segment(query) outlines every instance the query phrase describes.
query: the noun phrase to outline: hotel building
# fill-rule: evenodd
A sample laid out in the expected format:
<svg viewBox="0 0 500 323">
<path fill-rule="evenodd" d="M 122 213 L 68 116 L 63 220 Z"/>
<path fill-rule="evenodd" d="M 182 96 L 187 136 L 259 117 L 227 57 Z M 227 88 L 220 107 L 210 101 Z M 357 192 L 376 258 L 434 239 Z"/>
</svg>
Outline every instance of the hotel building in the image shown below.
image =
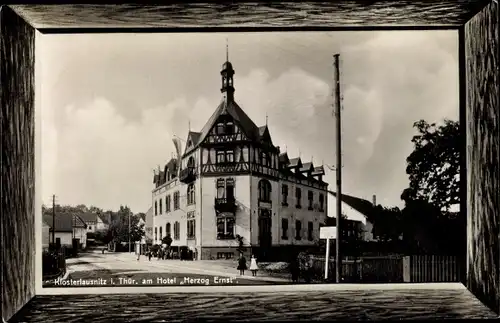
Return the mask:
<svg viewBox="0 0 500 323">
<path fill-rule="evenodd" d="M 159 244 L 168 233 L 173 240 L 172 247 L 185 246 L 196 251 L 197 259 L 216 259 L 237 257 L 240 240 L 246 248 L 246 255 L 254 254 L 260 259 L 268 258 L 285 248 L 314 246 L 319 238 L 319 228 L 326 218 L 328 184 L 323 181 L 324 171 L 323 166 L 315 167 L 312 162 L 304 162 L 299 158 L 291 158 L 274 145 L 267 125 L 258 127 L 239 106 L 234 99 L 235 90 L 233 80 L 235 72 L 231 63 L 227 61 L 222 65 L 222 101 L 200 132 L 189 131 L 184 150 L 178 158 L 171 159 L 154 177 L 154 188 L 152 192 L 153 222 L 153 242 Z"/>
</svg>

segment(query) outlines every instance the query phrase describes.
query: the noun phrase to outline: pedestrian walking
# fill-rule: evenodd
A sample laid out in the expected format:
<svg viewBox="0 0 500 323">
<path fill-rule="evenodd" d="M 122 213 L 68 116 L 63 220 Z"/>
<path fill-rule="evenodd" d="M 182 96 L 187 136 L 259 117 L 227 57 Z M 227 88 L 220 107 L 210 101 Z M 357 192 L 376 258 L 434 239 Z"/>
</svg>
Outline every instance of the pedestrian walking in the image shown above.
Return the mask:
<svg viewBox="0 0 500 323">
<path fill-rule="evenodd" d="M 137 254 L 137 261 L 141 260 L 140 259 L 140 253 L 141 255 L 140 250 Z"/>
<path fill-rule="evenodd" d="M 152 254 L 151 250 L 148 250 L 148 255 L 149 261 L 151 261 L 152 255 Z"/>
<path fill-rule="evenodd" d="M 240 275 L 244 275 L 244 272 L 247 268 L 246 259 L 241 252 L 240 255 L 238 262 L 238 267 L 236 268 L 240 271 Z"/>
<path fill-rule="evenodd" d="M 257 260 L 253 254 L 251 257 L 251 261 L 249 269 L 251 270 L 252 274 L 252 276 L 256 276 L 258 268 L 257 261 Z"/>
</svg>

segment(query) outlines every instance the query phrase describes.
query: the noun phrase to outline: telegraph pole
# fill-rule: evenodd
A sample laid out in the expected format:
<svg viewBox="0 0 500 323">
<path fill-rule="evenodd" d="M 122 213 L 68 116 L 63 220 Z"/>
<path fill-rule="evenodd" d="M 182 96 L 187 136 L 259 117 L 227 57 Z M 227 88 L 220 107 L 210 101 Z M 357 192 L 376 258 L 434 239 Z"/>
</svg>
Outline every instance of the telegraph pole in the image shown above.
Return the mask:
<svg viewBox="0 0 500 323">
<path fill-rule="evenodd" d="M 341 205 L 342 200 L 341 179 L 342 174 L 341 171 L 342 167 L 341 148 L 341 106 L 340 83 L 340 77 L 339 58 L 340 54 L 334 54 L 334 70 L 335 92 L 335 100 L 336 132 L 336 204 L 336 229 L 337 233 L 336 242 L 336 283 L 341 283 L 341 272 L 342 267 L 340 243 L 341 237 L 341 233 L 340 226 L 342 210 Z"/>
<path fill-rule="evenodd" d="M 52 230 L 52 242 L 55 248 L 55 193 L 53 196 L 53 213 Z"/>
<path fill-rule="evenodd" d="M 131 239 L 130 234 L 130 210 L 128 213 L 128 253 L 131 253 L 132 251 L 132 245 L 130 243 L 130 237 Z"/>
</svg>

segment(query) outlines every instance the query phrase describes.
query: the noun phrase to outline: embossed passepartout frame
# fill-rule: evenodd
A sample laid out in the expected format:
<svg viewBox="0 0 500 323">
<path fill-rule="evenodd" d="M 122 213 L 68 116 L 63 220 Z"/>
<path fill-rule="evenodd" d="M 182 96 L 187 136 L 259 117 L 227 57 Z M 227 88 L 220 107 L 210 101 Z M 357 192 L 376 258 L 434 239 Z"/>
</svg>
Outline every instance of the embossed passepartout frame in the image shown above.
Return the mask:
<svg viewBox="0 0 500 323">
<path fill-rule="evenodd" d="M 498 314 L 500 310 L 499 232 L 500 194 L 499 148 L 500 144 L 499 128 L 500 112 L 498 97 L 499 89 L 498 0 L 374 1 L 343 1 L 327 2 L 299 2 L 173 3 L 165 6 L 120 4 L 108 5 L 15 5 L 1 7 L 0 20 L 1 147 L 2 241 L 2 314 L 4 321 L 9 319 L 40 292 L 41 280 L 36 274 L 37 252 L 36 225 L 35 164 L 35 33 L 75 33 L 154 32 L 261 31 L 395 29 L 456 29 L 459 37 L 460 95 L 460 121 L 463 142 L 461 176 L 462 190 L 461 209 L 467 224 L 467 244 L 464 248 L 466 272 L 462 282 L 476 297 Z M 283 292 L 290 291 L 307 293 L 311 291 L 329 293 L 331 288 L 324 285 L 282 286 Z M 252 288 L 224 290 L 241 293 L 273 291 L 278 287 L 257 286 Z M 174 294 L 182 291 L 177 289 L 152 288 L 149 292 Z M 134 290 L 117 288 L 116 293 L 128 293 Z M 204 288 L 198 288 L 183 292 L 200 292 Z M 208 296 L 216 302 L 217 294 Z M 85 293 L 100 293 L 97 289 Z M 310 315 L 316 311 L 312 306 Z"/>
</svg>

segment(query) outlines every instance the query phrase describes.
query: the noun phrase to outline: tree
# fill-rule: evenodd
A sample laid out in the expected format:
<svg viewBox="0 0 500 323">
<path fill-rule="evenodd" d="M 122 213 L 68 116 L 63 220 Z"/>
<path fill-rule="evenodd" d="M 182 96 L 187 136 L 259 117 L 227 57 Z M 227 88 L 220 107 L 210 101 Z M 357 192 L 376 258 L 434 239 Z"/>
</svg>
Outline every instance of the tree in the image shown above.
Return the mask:
<svg viewBox="0 0 500 323">
<path fill-rule="evenodd" d="M 168 234 L 162 238 L 162 244 L 166 244 L 168 249 L 170 249 L 170 247 L 173 241 L 173 239 L 172 239 L 170 234 Z"/>
<path fill-rule="evenodd" d="M 402 214 L 401 210 L 397 207 L 384 207 L 378 204 L 368 220 L 373 224 L 372 234 L 376 237 L 381 241 L 385 242 L 398 240 L 401 235 L 402 231 Z"/>
<path fill-rule="evenodd" d="M 131 210 L 126 206 L 120 206 L 119 212 L 113 212 L 111 218 L 111 222 L 108 231 L 111 236 L 112 242 L 118 243 L 125 242 L 129 242 L 129 217 L 130 219 L 130 241 L 140 241 L 144 235 L 144 224 L 139 224 L 140 218 L 132 214 Z"/>
<path fill-rule="evenodd" d="M 408 188 L 403 191 L 401 198 L 405 201 L 424 200 L 440 209 L 447 212 L 451 206 L 459 203 L 460 169 L 460 134 L 459 123 L 451 120 L 444 120 L 443 124 L 438 126 L 434 123 L 430 124 L 423 120 L 414 123 L 414 128 L 418 129 L 418 134 L 411 139 L 414 144 L 414 151 L 408 156 L 406 172 L 409 176 L 410 184 Z"/>
</svg>

